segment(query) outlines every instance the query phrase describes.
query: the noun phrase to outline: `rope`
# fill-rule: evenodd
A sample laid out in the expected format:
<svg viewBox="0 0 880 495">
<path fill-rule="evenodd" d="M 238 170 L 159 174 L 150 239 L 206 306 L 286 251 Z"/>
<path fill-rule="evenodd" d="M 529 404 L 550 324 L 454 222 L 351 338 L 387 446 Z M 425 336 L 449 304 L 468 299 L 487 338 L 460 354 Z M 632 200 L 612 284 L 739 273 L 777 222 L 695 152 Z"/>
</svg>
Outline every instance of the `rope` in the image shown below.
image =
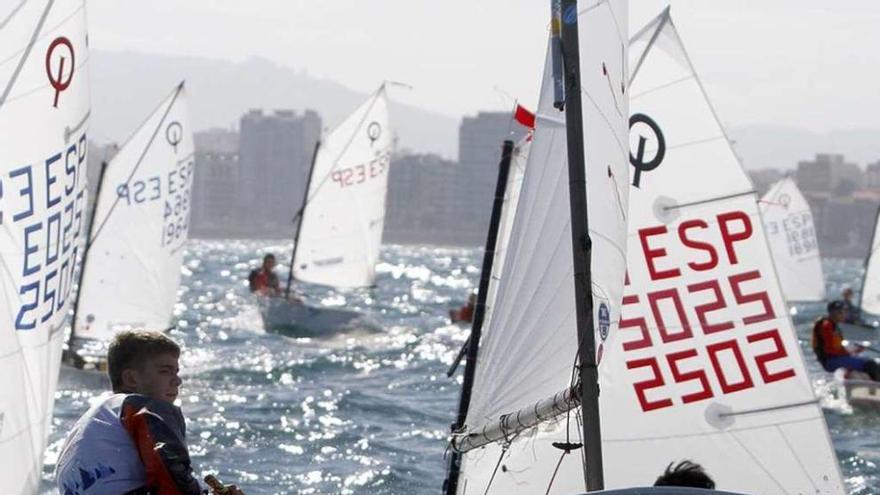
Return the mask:
<svg viewBox="0 0 880 495">
<path fill-rule="evenodd" d="M 507 443 L 502 446 L 502 450 L 498 460 L 489 481 L 483 494 L 483 495 L 487 495 L 493 483 L 504 456 L 506 453 L 511 443 Z"/>
</svg>

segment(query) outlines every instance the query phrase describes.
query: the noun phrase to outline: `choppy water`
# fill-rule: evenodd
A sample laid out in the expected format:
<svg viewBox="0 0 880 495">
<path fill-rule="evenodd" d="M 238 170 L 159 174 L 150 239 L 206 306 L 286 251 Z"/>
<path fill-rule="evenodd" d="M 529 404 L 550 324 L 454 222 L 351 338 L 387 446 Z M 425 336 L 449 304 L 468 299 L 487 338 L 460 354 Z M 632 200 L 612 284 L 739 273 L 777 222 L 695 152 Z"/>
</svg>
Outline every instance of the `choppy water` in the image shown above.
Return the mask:
<svg viewBox="0 0 880 495">
<path fill-rule="evenodd" d="M 260 314 L 246 287 L 246 276 L 266 252 L 284 253 L 288 245 L 253 241 L 198 242 L 188 246 L 174 338 L 183 343 L 184 414 L 188 417 L 188 438 L 196 467 L 201 473 L 215 472 L 223 481 L 240 483 L 250 495 L 292 493 L 439 493 L 445 471 L 444 452 L 446 436 L 457 406 L 459 383 L 446 378 L 445 372 L 466 337 L 465 329 L 447 325 L 446 310 L 461 303 L 479 276 L 480 250 L 385 247 L 375 289 L 349 292 L 325 291 L 316 296 L 325 304 L 361 308 L 383 323 L 382 333 L 350 333 L 328 340 L 293 339 L 263 332 Z M 880 416 L 852 409 L 836 398 L 824 372 L 814 363 L 809 364 L 818 391 L 822 394 L 826 415 L 846 481 L 853 494 L 880 493 Z M 56 411 L 44 472 L 44 493 L 51 493 L 53 467 L 65 433 L 101 390 L 66 380 L 57 392 Z M 830 290 L 837 294 L 843 285 L 857 285 L 861 269 L 858 261 L 828 260 L 825 266 Z M 809 321 L 821 310 L 820 306 L 802 307 L 796 319 L 806 356 Z"/>
</svg>

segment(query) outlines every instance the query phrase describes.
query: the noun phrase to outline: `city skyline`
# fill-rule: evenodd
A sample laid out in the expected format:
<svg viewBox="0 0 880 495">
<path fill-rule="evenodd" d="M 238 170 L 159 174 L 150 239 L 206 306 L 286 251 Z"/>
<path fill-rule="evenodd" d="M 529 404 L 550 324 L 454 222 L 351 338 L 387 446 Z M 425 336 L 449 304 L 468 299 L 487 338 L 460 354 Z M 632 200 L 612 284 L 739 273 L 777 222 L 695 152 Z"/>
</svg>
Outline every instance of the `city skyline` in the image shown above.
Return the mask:
<svg viewBox="0 0 880 495">
<path fill-rule="evenodd" d="M 175 2 L 156 0 L 146 5 L 130 0 L 95 0 L 89 5 L 90 39 L 95 49 L 196 56 L 238 61 L 261 57 L 284 66 L 336 81 L 358 92 L 368 92 L 384 79 L 402 80 L 416 87 L 413 91 L 399 91 L 396 100 L 456 118 L 483 110 L 509 109 L 514 96 L 529 106 L 535 103 L 545 45 L 548 2 L 487 0 L 477 3 L 458 0 L 443 2 L 388 0 L 368 3 L 351 0 L 332 2 L 263 0 L 244 4 L 232 0 Z M 880 5 L 866 1 L 850 1 L 843 9 L 818 0 L 761 2 L 749 0 L 733 6 L 686 0 L 676 0 L 672 6 L 673 18 L 722 121 L 729 127 L 755 124 L 791 126 L 815 132 L 880 128 L 870 109 L 880 104 L 880 95 L 875 91 L 880 54 L 858 48 L 880 44 L 880 35 L 875 28 L 880 17 Z M 630 7 L 630 28 L 633 33 L 669 3 L 661 0 L 645 0 Z"/>
</svg>

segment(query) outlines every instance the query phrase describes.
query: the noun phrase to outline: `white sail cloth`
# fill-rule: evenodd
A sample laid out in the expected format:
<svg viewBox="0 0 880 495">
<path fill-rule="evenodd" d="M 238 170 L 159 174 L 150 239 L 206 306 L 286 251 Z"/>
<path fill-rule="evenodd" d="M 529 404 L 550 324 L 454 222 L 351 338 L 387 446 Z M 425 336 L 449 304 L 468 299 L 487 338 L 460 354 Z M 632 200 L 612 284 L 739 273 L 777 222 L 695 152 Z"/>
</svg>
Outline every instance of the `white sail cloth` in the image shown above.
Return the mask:
<svg viewBox="0 0 880 495">
<path fill-rule="evenodd" d="M 533 139 L 502 269 L 495 303 L 483 332 L 473 392 L 465 428 L 471 432 L 497 421 L 501 415 L 523 410 L 571 386 L 578 345 L 576 324 L 565 115 L 553 107 L 552 61 L 548 49 Z M 610 345 L 619 320 L 625 261 L 627 202 L 628 191 L 626 74 L 627 1 L 598 1 L 583 9 L 578 17 L 584 128 L 584 143 L 589 224 L 592 247 L 592 284 L 599 357 Z M 545 493 L 560 452 L 549 444 L 559 438 L 565 439 L 567 425 L 575 442 L 581 431 L 573 411 L 570 422 L 539 426 L 513 441 L 508 454 L 522 451 L 525 471 L 498 470 L 488 493 Z M 499 459 L 500 446 L 490 445 L 464 454 L 458 493 L 484 493 Z M 586 490 L 579 453 L 573 454 L 562 464 L 578 474 L 557 479 L 550 493 L 574 493 Z"/>
<path fill-rule="evenodd" d="M 865 264 L 865 271 L 862 288 L 860 296 L 860 309 L 864 314 L 869 315 L 880 316 L 880 210 L 878 210 L 878 214 L 876 218 L 869 252 Z"/>
<path fill-rule="evenodd" d="M 186 92 L 182 82 L 158 107 L 122 148 L 107 167 L 95 211 L 91 242 L 85 261 L 75 325 L 75 336 L 88 339 L 109 340 L 118 331 L 140 327 L 162 331 L 169 326 L 180 280 L 183 249 L 187 239 L 193 179 L 193 139 L 186 104 Z"/>
<path fill-rule="evenodd" d="M 488 288 L 486 302 L 486 314 L 484 318 L 484 322 L 491 319 L 490 315 L 494 307 L 499 283 L 510 240 L 510 237 L 528 158 L 532 138 L 528 136 L 514 147 L 511 159 L 508 179 L 505 188 L 505 196 L 502 208 L 502 213 L 497 234 L 497 238 L 492 272 Z"/>
<path fill-rule="evenodd" d="M 768 240 L 783 294 L 788 302 L 816 302 L 825 300 L 825 287 L 821 264 L 821 259 L 810 206 L 791 178 L 785 178 L 772 185 L 759 203 L 765 232 Z"/>
<path fill-rule="evenodd" d="M 6 2 L 0 5 L 0 377 L 0 477 L 5 494 L 37 494 L 43 465 L 43 452 L 50 427 L 64 335 L 64 321 L 71 304 L 77 261 L 81 254 L 84 231 L 83 215 L 86 203 L 86 134 L 90 109 L 85 1 L 59 2 Z"/>
<path fill-rule="evenodd" d="M 779 285 L 752 186 L 735 155 L 695 73 L 667 10 L 634 37 L 630 46 L 634 74 L 630 85 L 632 188 L 630 192 L 630 242 L 628 248 L 628 272 L 619 337 L 600 370 L 606 485 L 610 488 L 650 484 L 670 462 L 688 458 L 703 465 L 722 489 L 752 493 L 845 493 L 835 455 Z"/>
<path fill-rule="evenodd" d="M 375 265 L 378 259 L 384 223 L 389 162 L 395 140 L 394 133 L 390 126 L 386 91 L 384 85 L 323 140 L 315 160 L 305 208 L 302 216 L 294 263 L 294 278 L 301 281 L 337 287 L 359 287 L 372 285 L 375 277 Z"/>
</svg>

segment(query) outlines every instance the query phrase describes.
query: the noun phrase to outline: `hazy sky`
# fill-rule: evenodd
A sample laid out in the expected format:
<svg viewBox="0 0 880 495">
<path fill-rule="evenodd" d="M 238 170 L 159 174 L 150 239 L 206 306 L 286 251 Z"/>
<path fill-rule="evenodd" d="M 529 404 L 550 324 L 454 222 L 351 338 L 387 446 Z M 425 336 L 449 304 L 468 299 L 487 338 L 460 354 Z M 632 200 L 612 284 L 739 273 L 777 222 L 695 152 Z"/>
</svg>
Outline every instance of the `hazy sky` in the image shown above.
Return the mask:
<svg viewBox="0 0 880 495">
<path fill-rule="evenodd" d="M 513 96 L 534 107 L 536 101 L 545 45 L 550 0 L 88 0 L 90 39 L 93 48 L 202 56 L 238 61 L 257 56 L 366 92 L 376 87 L 384 78 L 413 84 L 414 91 L 395 91 L 395 99 L 454 116 L 473 113 L 480 109 L 510 109 Z M 880 0 L 673 0 L 672 17 L 725 125 L 778 124 L 818 131 L 861 128 L 880 129 L 877 115 L 880 99 Z M 662 10 L 669 0 L 630 0 L 630 34 Z"/>
</svg>

